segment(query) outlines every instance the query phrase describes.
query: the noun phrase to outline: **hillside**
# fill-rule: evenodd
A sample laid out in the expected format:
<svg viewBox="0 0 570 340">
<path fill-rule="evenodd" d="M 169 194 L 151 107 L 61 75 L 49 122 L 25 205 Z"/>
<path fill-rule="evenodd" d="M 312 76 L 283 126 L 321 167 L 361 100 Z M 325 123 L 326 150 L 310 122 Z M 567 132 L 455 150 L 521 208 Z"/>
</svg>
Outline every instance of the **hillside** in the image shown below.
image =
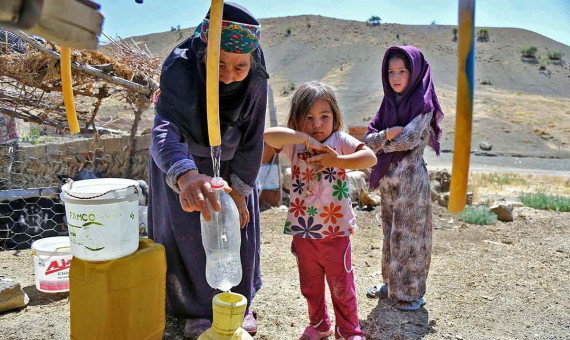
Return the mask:
<svg viewBox="0 0 570 340">
<path fill-rule="evenodd" d="M 364 22 L 343 20 L 318 16 L 297 16 L 262 19 L 262 42 L 280 122 L 286 116 L 291 94 L 284 90 L 291 84 L 296 86 L 308 80 L 321 80 L 335 86 L 347 125 L 366 125 L 377 109 L 382 97 L 380 70 L 383 53 L 389 46 L 407 44 L 419 47 L 430 62 L 437 91 L 445 113 L 443 149 L 452 149 L 457 75 L 457 42 L 453 41 L 452 26 L 384 24 L 380 26 L 366 26 Z M 530 31 L 511 28 L 488 28 L 490 41 L 476 43 L 476 84 L 474 119 L 473 150 L 477 148 L 480 141 L 490 141 L 500 154 L 523 154 L 532 156 L 566 158 L 570 157 L 570 47 Z M 146 44 L 154 54 L 165 57 L 170 50 L 193 32 L 194 28 L 178 31 L 152 34 L 133 38 L 138 44 Z M 538 60 L 534 62 L 523 61 L 519 48 L 532 45 L 538 48 Z M 553 63 L 546 58 L 549 51 L 562 51 L 565 55 L 560 63 Z M 492 85 L 481 85 L 483 81 Z"/>
</svg>

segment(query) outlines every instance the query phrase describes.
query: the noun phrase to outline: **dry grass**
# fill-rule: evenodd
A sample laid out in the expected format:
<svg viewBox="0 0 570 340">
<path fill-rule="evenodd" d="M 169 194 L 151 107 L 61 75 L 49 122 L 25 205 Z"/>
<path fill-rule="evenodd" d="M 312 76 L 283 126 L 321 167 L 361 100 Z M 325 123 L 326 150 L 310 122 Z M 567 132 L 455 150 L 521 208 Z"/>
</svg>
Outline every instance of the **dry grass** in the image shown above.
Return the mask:
<svg viewBox="0 0 570 340">
<path fill-rule="evenodd" d="M 566 177 L 528 174 L 504 173 L 471 173 L 469 190 L 473 192 L 475 201 L 482 201 L 497 198 L 498 196 L 515 198 L 524 192 L 547 192 L 553 195 L 566 196 L 570 196 L 570 178 Z"/>
</svg>

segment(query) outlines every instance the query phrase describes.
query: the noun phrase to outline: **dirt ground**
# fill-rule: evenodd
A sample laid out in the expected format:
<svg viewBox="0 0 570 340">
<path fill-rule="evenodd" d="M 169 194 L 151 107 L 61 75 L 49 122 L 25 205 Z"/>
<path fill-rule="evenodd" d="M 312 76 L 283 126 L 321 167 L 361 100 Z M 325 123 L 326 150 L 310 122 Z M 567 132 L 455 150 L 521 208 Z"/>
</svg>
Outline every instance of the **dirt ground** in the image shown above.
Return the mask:
<svg viewBox="0 0 570 340">
<path fill-rule="evenodd" d="M 374 300 L 365 297 L 366 286 L 381 282 L 381 270 L 380 266 L 382 235 L 376 216 L 380 210 L 356 212 L 362 232 L 353 237 L 353 259 L 361 324 L 368 339 L 570 339 L 570 284 L 570 244 L 569 213 L 547 212 L 524 207 L 514 209 L 515 221 L 510 223 L 497 222 L 494 226 L 481 226 L 465 224 L 439 206 L 434 206 L 434 245 L 425 306 L 416 312 L 401 312 L 391 307 L 393 302 L 387 299 Z M 258 314 L 259 329 L 256 339 L 295 339 L 308 323 L 307 306 L 300 292 L 295 260 L 289 251 L 290 237 L 282 234 L 281 229 L 286 213 L 286 208 L 275 208 L 262 212 L 262 268 L 264 285 L 254 301 L 253 308 Z M 18 280 L 31 299 L 27 308 L 0 314 L 0 338 L 8 340 L 25 339 L 69 339 L 69 294 L 50 295 L 37 292 L 34 285 L 32 256 L 30 250 L 0 252 L 0 274 Z M 182 339 L 183 321 L 169 319 L 164 339 Z"/>
</svg>

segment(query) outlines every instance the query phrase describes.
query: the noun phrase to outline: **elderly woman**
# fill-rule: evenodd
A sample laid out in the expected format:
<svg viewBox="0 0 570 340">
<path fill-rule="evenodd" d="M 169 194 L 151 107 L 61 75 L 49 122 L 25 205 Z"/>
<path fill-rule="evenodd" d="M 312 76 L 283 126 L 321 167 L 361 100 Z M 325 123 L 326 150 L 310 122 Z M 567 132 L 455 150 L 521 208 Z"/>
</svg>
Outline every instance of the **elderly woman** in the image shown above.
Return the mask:
<svg viewBox="0 0 570 340">
<path fill-rule="evenodd" d="M 200 213 L 207 219 L 211 217 L 206 205 L 206 199 L 219 209 L 219 205 L 210 185 L 213 170 L 208 139 L 206 105 L 206 70 L 205 65 L 209 19 L 209 12 L 193 35 L 176 47 L 166 59 L 163 65 L 150 151 L 151 156 L 149 168 L 150 189 L 149 218 L 149 236 L 166 247 L 167 267 L 166 308 L 169 315 L 186 319 L 185 336 L 196 337 L 212 325 L 212 297 L 218 292 L 207 284 L 205 273 L 205 254 L 202 244 L 200 224 Z M 223 13 L 219 74 L 220 127 L 222 136 L 220 173 L 232 189 L 230 193 L 239 210 L 241 226 L 241 260 L 243 272 L 241 283 L 232 289 L 249 299 L 243 326 L 251 334 L 256 334 L 257 324 L 249 308 L 255 293 L 261 288 L 260 259 L 260 232 L 258 200 L 255 181 L 260 166 L 263 147 L 262 137 L 265 120 L 267 79 L 263 53 L 259 45 L 260 31 L 259 22 L 245 9 L 235 4 L 225 3 Z"/>
</svg>

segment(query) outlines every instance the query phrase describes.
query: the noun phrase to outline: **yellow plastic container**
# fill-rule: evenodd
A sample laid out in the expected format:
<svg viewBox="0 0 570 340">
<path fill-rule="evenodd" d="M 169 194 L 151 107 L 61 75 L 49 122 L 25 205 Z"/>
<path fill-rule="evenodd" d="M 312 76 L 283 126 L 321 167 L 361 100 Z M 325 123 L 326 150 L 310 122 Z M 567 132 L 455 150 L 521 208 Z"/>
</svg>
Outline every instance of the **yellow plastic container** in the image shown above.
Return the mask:
<svg viewBox="0 0 570 340">
<path fill-rule="evenodd" d="M 136 252 L 128 256 L 111 261 L 99 262 L 89 262 L 74 258 L 71 263 L 70 274 L 70 317 L 71 339 L 92 340 L 108 340 L 112 339 L 131 340 L 141 340 L 162 339 L 165 326 L 165 304 L 166 264 L 165 251 L 163 246 L 148 239 L 141 238 Z"/>
<path fill-rule="evenodd" d="M 213 313 L 213 318 L 212 327 L 201 334 L 198 340 L 245 340 L 254 339 L 240 326 L 242 325 L 247 304 L 247 300 L 243 295 L 229 292 L 224 292 L 214 296 L 212 301 Z"/>
</svg>

